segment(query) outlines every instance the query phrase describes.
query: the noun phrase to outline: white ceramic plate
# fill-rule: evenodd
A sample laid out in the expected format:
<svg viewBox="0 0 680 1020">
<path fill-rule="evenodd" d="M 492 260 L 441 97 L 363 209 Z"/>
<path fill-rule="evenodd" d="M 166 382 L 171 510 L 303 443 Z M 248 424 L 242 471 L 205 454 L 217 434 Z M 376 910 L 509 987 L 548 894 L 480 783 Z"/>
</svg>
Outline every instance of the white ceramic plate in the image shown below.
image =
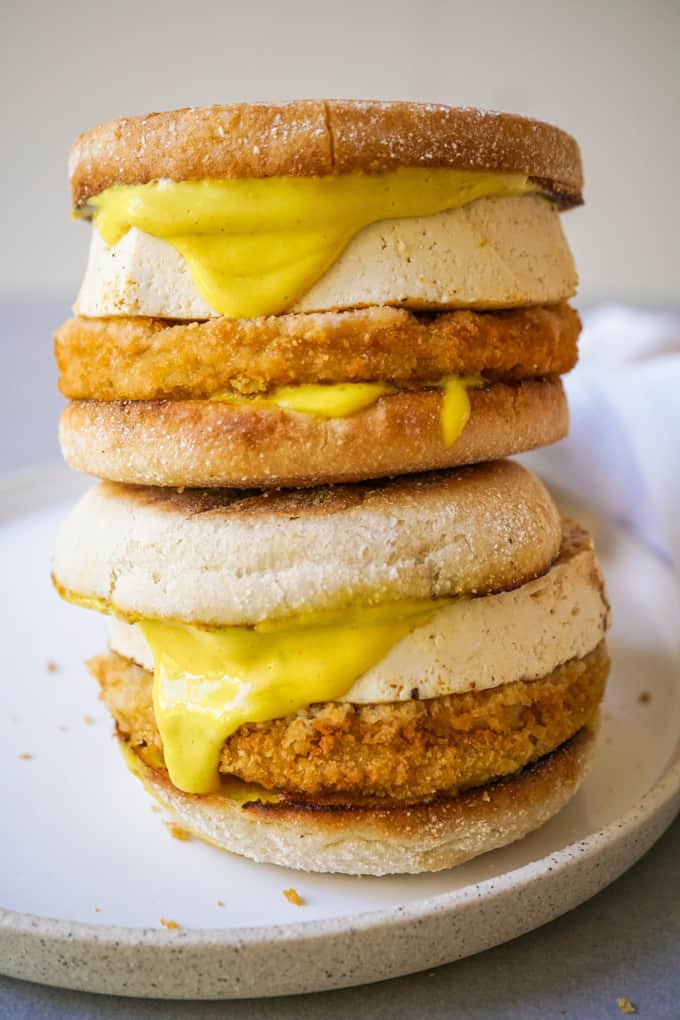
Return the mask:
<svg viewBox="0 0 680 1020">
<path fill-rule="evenodd" d="M 527 839 L 448 872 L 431 875 L 376 879 L 309 875 L 246 861 L 197 842 L 175 840 L 140 785 L 126 770 L 111 734 L 111 722 L 81 661 L 104 648 L 105 624 L 99 616 L 61 603 L 49 582 L 50 553 L 58 521 L 89 483 L 58 466 L 27 473 L 0 482 L 0 551 L 2 598 L 0 737 L 3 777 L 1 786 L 0 971 L 35 981 L 101 992 L 146 996 L 223 998 L 307 992 L 379 980 L 434 966 L 486 949 L 546 922 L 593 895 L 637 860 L 665 830 L 680 806 L 680 678 L 677 643 L 678 599 L 672 575 L 658 560 L 622 532 L 579 514 L 594 533 L 610 589 L 615 622 L 609 643 L 614 661 L 595 766 L 583 789 L 565 811 Z M 293 886 L 305 900 L 304 906 L 293 906 L 282 893 Z M 161 917 L 182 925 L 175 931 L 160 926 Z"/>
</svg>

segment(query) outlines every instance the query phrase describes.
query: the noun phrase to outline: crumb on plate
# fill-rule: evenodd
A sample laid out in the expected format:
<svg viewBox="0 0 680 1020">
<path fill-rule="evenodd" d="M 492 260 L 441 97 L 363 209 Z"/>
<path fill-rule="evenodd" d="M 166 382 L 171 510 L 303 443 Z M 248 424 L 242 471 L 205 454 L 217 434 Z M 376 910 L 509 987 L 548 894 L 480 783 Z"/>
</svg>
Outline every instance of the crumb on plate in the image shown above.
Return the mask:
<svg viewBox="0 0 680 1020">
<path fill-rule="evenodd" d="M 160 920 L 160 924 L 164 927 L 169 930 L 177 930 L 181 928 L 181 925 L 177 921 L 161 917 Z"/>
<path fill-rule="evenodd" d="M 627 1015 L 632 1015 L 637 1013 L 637 1008 L 631 1001 L 631 1000 L 625 997 L 620 997 L 615 1001 L 622 1014 Z"/>
<path fill-rule="evenodd" d="M 291 888 L 283 890 L 283 894 L 288 901 L 292 904 L 298 906 L 304 905 L 305 901 L 299 894 L 295 888 Z"/>
<path fill-rule="evenodd" d="M 172 821 L 165 821 L 164 824 L 166 826 L 172 837 L 179 841 L 190 841 L 192 837 L 190 832 L 181 826 Z"/>
</svg>

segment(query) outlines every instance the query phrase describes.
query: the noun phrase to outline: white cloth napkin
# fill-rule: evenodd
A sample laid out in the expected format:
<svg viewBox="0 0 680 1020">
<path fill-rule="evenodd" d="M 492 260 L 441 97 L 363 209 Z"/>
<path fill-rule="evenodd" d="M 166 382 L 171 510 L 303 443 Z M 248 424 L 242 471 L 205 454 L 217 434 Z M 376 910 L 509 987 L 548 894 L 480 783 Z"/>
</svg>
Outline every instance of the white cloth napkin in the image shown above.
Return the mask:
<svg viewBox="0 0 680 1020">
<path fill-rule="evenodd" d="M 569 439 L 530 456 L 529 463 L 548 483 L 564 488 L 588 502 L 594 510 L 624 526 L 680 572 L 680 315 L 616 305 L 603 305 L 584 313 L 579 365 L 564 379 L 570 406 L 571 426 Z"/>
</svg>

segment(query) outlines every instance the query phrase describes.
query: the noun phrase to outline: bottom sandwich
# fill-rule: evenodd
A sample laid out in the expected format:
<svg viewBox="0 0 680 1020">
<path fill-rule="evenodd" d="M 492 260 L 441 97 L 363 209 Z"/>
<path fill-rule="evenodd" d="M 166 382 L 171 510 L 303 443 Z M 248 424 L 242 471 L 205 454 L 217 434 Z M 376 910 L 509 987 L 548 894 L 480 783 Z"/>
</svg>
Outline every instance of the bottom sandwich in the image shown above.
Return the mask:
<svg viewBox="0 0 680 1020">
<path fill-rule="evenodd" d="M 83 499 L 60 533 L 54 567 L 55 584 L 67 599 L 110 613 L 110 652 L 90 662 L 133 772 L 198 836 L 254 859 L 310 870 L 373 875 L 440 870 L 510 842 L 541 825 L 570 799 L 586 774 L 609 665 L 604 640 L 610 614 L 592 543 L 580 526 L 562 519 L 539 481 L 515 463 L 500 463 L 378 484 L 265 495 L 138 489 L 103 482 Z"/>
</svg>

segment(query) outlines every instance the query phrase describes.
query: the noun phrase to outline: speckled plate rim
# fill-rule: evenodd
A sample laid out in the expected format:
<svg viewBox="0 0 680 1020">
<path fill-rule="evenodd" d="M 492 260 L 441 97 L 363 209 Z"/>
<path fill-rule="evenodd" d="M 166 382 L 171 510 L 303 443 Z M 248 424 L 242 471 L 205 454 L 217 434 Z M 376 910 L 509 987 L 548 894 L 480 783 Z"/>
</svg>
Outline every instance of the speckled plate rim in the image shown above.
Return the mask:
<svg viewBox="0 0 680 1020">
<path fill-rule="evenodd" d="M 210 999 L 261 997 L 327 990 L 383 980 L 441 965 L 492 947 L 534 929 L 584 902 L 607 886 L 644 855 L 669 826 L 680 809 L 680 740 L 660 777 L 632 808 L 610 824 L 543 858 L 474 885 L 404 905 L 345 917 L 268 926 L 168 931 L 87 924 L 0 909 L 0 973 L 55 986 L 108 994 L 159 998 Z M 0 491 L 44 483 L 46 472 L 60 473 L 55 464 L 0 477 Z M 521 910 L 503 909 L 521 900 Z M 474 926 L 466 924 L 474 913 Z"/>
<path fill-rule="evenodd" d="M 351 986 L 403 975 L 447 963 L 501 943 L 534 929 L 589 899 L 635 863 L 664 832 L 680 809 L 680 762 L 678 758 L 640 801 L 617 821 L 537 862 L 457 891 L 395 908 L 339 918 L 267 927 L 165 931 L 84 924 L 0 910 L 0 971 L 12 976 L 58 986 L 103 993 L 146 997 L 214 999 L 281 995 Z M 384 963 L 376 967 L 376 938 L 385 946 Z M 505 905 L 521 898 L 522 912 L 504 911 Z M 294 958 L 305 959 L 304 975 L 290 965 Z M 471 910 L 475 915 L 474 932 L 465 925 Z"/>
</svg>

